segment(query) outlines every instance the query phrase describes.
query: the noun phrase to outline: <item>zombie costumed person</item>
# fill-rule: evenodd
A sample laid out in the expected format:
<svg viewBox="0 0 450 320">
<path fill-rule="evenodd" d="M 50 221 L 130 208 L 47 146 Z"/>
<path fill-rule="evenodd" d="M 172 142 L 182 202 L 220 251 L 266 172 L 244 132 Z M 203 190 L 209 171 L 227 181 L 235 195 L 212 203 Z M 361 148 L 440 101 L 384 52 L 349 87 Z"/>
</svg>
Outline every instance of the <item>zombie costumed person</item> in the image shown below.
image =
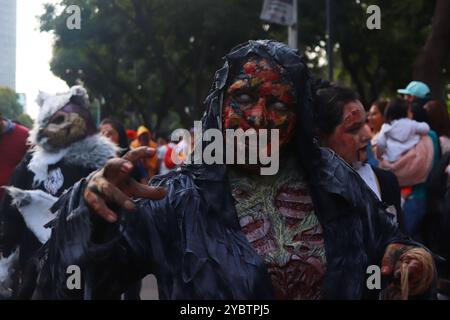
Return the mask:
<svg viewBox="0 0 450 320">
<path fill-rule="evenodd" d="M 368 265 L 383 265 L 382 271 L 393 298 L 400 297 L 399 279 L 403 279 L 411 296 L 433 294 L 434 267 L 431 255 L 427 250 L 404 237 L 385 208 L 355 171 L 331 150 L 319 147 L 313 135 L 313 94 L 311 77 L 305 63 L 296 51 L 281 43 L 265 40 L 247 42 L 233 49 L 225 58 L 225 65 L 218 70 L 206 104 L 202 129 L 279 129 L 280 159 L 279 171 L 273 175 L 262 176 L 257 165 L 193 164 L 152 180 L 152 186 L 142 186 L 129 178 L 133 160 L 153 151 L 145 148 L 133 150 L 123 158 L 110 160 L 104 168 L 82 180 L 60 198 L 55 208 L 58 214 L 39 276 L 35 298 L 58 299 L 93 299 L 116 298 L 132 283 L 150 273 L 158 278 L 159 299 L 353 299 L 378 298 L 378 290 L 368 290 L 366 285 Z M 82 290 L 67 290 L 66 285 L 66 267 L 76 264 L 80 267 L 83 278 Z M 271 152 L 271 140 L 265 148 Z M 128 197 L 141 198 L 134 202 Z"/>
<path fill-rule="evenodd" d="M 41 92 L 37 100 L 41 108 L 33 129 L 30 133 L 29 142 L 32 146 L 14 172 L 4 200 L 0 208 L 0 240 L 1 252 L 3 257 L 0 261 L 2 268 L 1 273 L 5 276 L 0 283 L 5 289 L 5 297 L 13 295 L 12 298 L 25 299 L 31 297 L 35 275 L 33 256 L 48 239 L 50 235 L 51 229 L 43 227 L 54 217 L 49 210 L 59 196 L 81 178 L 85 177 L 105 164 L 107 160 L 114 157 L 118 148 L 108 139 L 96 133 L 96 127 L 88 108 L 88 98 L 86 90 L 79 86 L 74 86 L 68 92 L 55 95 L 49 95 Z M 14 259 L 18 259 L 18 266 L 12 263 Z M 14 274 L 19 281 L 14 283 Z"/>
<path fill-rule="evenodd" d="M 391 172 L 369 164 L 369 155 L 371 151 L 369 145 L 371 137 L 370 128 L 366 123 L 367 115 L 358 95 L 353 89 L 333 83 L 324 82 L 316 85 L 314 116 L 314 121 L 319 144 L 334 151 L 358 173 L 379 199 L 387 205 L 387 211 L 393 214 L 402 232 L 404 232 L 404 215 L 401 206 L 401 194 L 399 184 L 395 175 Z"/>
</svg>

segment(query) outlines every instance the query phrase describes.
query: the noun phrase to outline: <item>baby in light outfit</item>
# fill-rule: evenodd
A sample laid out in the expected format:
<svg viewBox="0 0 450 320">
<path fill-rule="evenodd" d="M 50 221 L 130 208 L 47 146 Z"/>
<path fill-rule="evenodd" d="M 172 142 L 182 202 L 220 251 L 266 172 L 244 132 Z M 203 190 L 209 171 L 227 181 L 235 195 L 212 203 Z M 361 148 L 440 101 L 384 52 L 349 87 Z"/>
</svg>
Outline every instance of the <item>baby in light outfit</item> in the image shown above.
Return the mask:
<svg viewBox="0 0 450 320">
<path fill-rule="evenodd" d="M 408 118 L 409 108 L 405 100 L 395 99 L 388 104 L 385 115 L 386 123 L 382 125 L 377 143 L 377 153 L 379 157 L 390 162 L 396 162 L 400 157 L 411 149 L 415 147 L 420 140 L 422 136 L 427 135 L 430 129 L 429 125 L 427 123 L 414 121 Z"/>
</svg>

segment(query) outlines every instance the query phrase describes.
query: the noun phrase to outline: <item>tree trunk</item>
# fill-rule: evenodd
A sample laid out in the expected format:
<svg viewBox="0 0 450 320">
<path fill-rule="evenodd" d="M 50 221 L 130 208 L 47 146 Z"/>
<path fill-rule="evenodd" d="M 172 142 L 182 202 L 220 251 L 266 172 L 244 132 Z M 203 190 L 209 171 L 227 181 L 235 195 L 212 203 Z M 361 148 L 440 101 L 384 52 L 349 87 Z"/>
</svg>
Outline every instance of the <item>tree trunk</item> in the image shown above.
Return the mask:
<svg viewBox="0 0 450 320">
<path fill-rule="evenodd" d="M 413 73 L 413 80 L 419 80 L 424 82 L 430 87 L 431 93 L 433 99 L 443 99 L 442 69 L 448 55 L 450 44 L 450 20 L 447 15 L 450 11 L 450 0 L 436 0 L 434 15 L 433 14 L 432 28 L 424 46 L 418 55 L 414 64 Z"/>
<path fill-rule="evenodd" d="M 343 67 L 349 72 L 353 85 L 354 85 L 362 103 L 365 106 L 369 103 L 365 88 L 364 87 L 363 81 L 359 76 L 357 68 L 357 64 L 353 61 L 350 60 L 348 51 L 346 45 L 341 44 L 341 56 Z"/>
</svg>

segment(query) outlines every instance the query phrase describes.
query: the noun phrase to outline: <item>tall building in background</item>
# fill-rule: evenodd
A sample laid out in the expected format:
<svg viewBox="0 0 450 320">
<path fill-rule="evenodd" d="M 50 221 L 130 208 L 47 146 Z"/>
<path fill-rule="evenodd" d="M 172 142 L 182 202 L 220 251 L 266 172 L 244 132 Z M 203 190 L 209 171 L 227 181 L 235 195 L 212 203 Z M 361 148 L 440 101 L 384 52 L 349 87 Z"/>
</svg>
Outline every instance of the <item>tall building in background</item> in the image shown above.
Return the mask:
<svg viewBox="0 0 450 320">
<path fill-rule="evenodd" d="M 16 0 L 0 0 L 0 86 L 5 86 L 15 90 L 16 80 Z"/>
</svg>

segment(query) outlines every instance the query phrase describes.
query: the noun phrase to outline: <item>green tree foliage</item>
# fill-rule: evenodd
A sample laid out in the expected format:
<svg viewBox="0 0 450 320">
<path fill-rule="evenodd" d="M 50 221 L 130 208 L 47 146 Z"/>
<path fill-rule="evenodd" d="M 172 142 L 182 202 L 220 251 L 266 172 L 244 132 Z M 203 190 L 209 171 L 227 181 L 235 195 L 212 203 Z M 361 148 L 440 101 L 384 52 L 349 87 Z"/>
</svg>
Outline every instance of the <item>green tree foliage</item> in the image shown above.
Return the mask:
<svg viewBox="0 0 450 320">
<path fill-rule="evenodd" d="M 46 12 L 41 18 L 41 29 L 47 31 L 53 31 L 57 37 L 51 68 L 54 73 L 72 85 L 81 80 L 89 90 L 91 96 L 98 98 L 102 103 L 102 116 L 113 115 L 125 119 L 130 119 L 132 114 L 137 113 L 145 124 L 155 130 L 164 131 L 183 125 L 192 125 L 192 120 L 200 118 L 202 111 L 202 101 L 206 97 L 214 72 L 221 63 L 221 57 L 234 46 L 249 39 L 268 37 L 268 33 L 263 30 L 259 15 L 262 1 L 246 0 L 211 1 L 207 0 L 118 0 L 114 1 L 90 0 L 62 1 L 63 7 L 72 4 L 79 5 L 82 10 L 81 30 L 68 30 L 65 25 L 68 15 L 64 12 L 57 14 L 57 8 L 51 5 L 46 5 Z M 179 115 L 179 123 L 167 123 L 164 119 L 169 116 L 169 111 Z M 159 128 L 164 122 L 167 128 Z"/>
<path fill-rule="evenodd" d="M 414 79 L 420 80 L 426 82 L 430 87 L 433 99 L 441 99 L 446 94 L 444 84 L 449 78 L 447 71 L 450 65 L 449 61 L 450 45 L 450 20 L 447 18 L 450 11 L 450 1 L 446 0 L 436 0 L 432 22 L 431 26 L 431 30 L 428 34 L 425 44 L 415 60 L 413 74 Z"/>
<path fill-rule="evenodd" d="M 381 95 L 390 96 L 395 95 L 398 88 L 404 87 L 412 80 L 415 60 L 420 53 L 431 30 L 431 25 L 436 1 L 424 0 L 405 1 L 401 0 L 349 0 L 347 1 L 332 1 L 332 15 L 333 39 L 336 44 L 334 56 L 336 60 L 335 80 L 350 84 L 357 90 L 366 106 Z M 325 1 L 319 1 L 299 0 L 300 40 L 306 46 L 325 48 Z M 377 5 L 381 10 L 381 29 L 369 30 L 365 24 L 370 14 L 366 13 L 369 5 Z M 442 89 L 449 80 L 450 56 L 446 54 L 440 85 Z M 322 70 L 322 76 L 326 76 Z"/>
<path fill-rule="evenodd" d="M 18 98 L 15 92 L 9 88 L 5 87 L 0 87 L 0 113 L 4 117 L 10 119 L 16 119 L 21 113 L 22 115 L 23 110 L 22 106 L 18 102 Z"/>
<path fill-rule="evenodd" d="M 31 129 L 33 126 L 34 121 L 33 120 L 28 114 L 24 113 L 22 113 L 16 118 L 17 122 L 18 122 L 25 127 L 29 129 Z"/>
<path fill-rule="evenodd" d="M 54 73 L 72 85 L 81 80 L 88 89 L 91 96 L 102 104 L 102 117 L 112 115 L 124 120 L 125 125 L 133 127 L 142 122 L 154 130 L 164 132 L 180 126 L 190 126 L 193 119 L 201 118 L 203 102 L 213 78 L 213 73 L 221 64 L 221 57 L 236 45 L 249 39 L 270 38 L 282 41 L 287 41 L 286 27 L 273 25 L 265 29 L 259 17 L 263 0 L 229 0 L 225 1 L 191 0 L 61 0 L 61 6 L 46 5 L 46 11 L 41 17 L 41 30 L 54 32 L 56 39 L 51 67 Z M 333 1 L 333 23 L 335 45 L 335 71 L 336 79 L 357 89 L 366 105 L 380 95 L 392 95 L 411 80 L 414 62 L 430 31 L 435 1 L 425 0 L 348 0 L 342 1 Z M 307 53 L 314 74 L 326 78 L 324 58 L 325 38 L 325 1 L 299 0 L 299 35 L 300 51 Z M 368 30 L 366 26 L 367 15 L 366 10 L 369 4 L 377 4 L 381 9 L 382 18 L 381 30 Z M 72 3 L 81 7 L 81 30 L 69 30 L 66 26 L 66 19 L 70 16 L 62 10 Z M 444 71 L 443 81 L 448 81 L 448 74 Z"/>
</svg>

